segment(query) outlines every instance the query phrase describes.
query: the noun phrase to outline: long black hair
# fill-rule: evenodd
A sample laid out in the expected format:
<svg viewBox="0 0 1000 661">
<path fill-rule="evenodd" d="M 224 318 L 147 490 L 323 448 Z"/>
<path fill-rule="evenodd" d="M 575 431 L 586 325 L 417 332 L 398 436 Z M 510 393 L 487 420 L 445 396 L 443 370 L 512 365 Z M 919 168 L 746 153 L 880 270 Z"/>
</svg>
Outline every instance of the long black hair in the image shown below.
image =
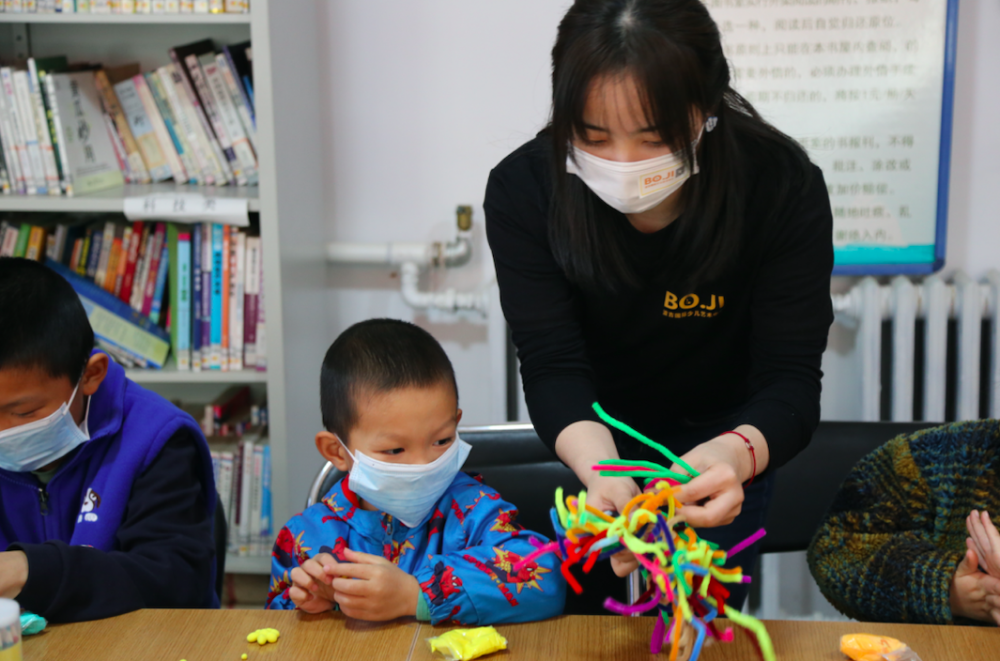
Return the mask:
<svg viewBox="0 0 1000 661">
<path fill-rule="evenodd" d="M 584 110 L 591 87 L 598 78 L 631 75 L 638 85 L 649 125 L 656 128 L 662 141 L 693 166 L 695 156 L 691 141 L 700 131 L 695 112 L 718 120 L 715 130 L 703 133 L 697 150 L 701 174 L 690 178 L 679 192 L 684 211 L 675 223 L 674 236 L 663 257 L 665 267 L 691 287 L 723 275 L 744 243 L 743 213 L 747 179 L 739 137 L 756 138 L 754 148 L 767 150 L 805 176 L 810 172 L 808 157 L 797 143 L 771 125 L 731 86 L 730 69 L 724 55 L 717 26 L 700 0 L 576 0 L 561 22 L 552 55 L 553 101 L 551 123 L 543 132 L 551 135 L 554 152 L 554 187 L 549 232 L 555 257 L 571 281 L 584 287 L 616 290 L 641 285 L 641 280 L 622 249 L 623 223 L 613 210 L 588 190 L 580 178 L 567 174 L 565 165 L 572 138 L 585 136 Z M 778 187 L 776 207 L 791 193 L 790 173 L 775 173 Z"/>
</svg>

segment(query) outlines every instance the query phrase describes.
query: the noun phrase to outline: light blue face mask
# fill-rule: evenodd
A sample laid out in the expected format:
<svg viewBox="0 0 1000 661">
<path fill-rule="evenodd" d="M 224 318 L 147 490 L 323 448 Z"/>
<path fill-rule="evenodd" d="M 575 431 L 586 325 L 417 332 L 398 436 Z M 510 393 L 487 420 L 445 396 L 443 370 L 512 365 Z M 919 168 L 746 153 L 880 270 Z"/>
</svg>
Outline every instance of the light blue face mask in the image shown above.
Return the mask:
<svg viewBox="0 0 1000 661">
<path fill-rule="evenodd" d="M 61 458 L 89 439 L 89 433 L 75 423 L 70 412 L 70 404 L 74 399 L 79 386 L 78 384 L 68 402 L 63 403 L 58 409 L 46 418 L 0 432 L 0 468 L 15 472 L 27 472 L 36 470 Z M 86 415 L 83 422 L 86 429 Z"/>
<path fill-rule="evenodd" d="M 465 462 L 472 447 L 457 437 L 454 443 L 436 460 L 428 464 L 398 464 L 377 460 L 360 452 L 352 453 L 347 450 L 354 461 L 350 473 L 349 487 L 352 491 L 376 508 L 391 515 L 409 528 L 417 527 L 430 515 L 434 506 L 448 488 Z"/>
</svg>

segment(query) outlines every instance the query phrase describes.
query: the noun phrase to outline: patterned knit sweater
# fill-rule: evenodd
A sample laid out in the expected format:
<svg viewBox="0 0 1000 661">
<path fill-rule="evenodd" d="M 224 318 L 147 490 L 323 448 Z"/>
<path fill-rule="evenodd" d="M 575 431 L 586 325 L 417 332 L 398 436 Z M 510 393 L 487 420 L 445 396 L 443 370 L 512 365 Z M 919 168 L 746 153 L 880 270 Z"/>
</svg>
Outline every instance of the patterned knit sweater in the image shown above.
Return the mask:
<svg viewBox="0 0 1000 661">
<path fill-rule="evenodd" d="M 966 549 L 965 518 L 973 509 L 990 512 L 996 523 L 1000 519 L 1000 458 L 1000 420 L 985 420 L 951 424 L 891 440 L 860 461 L 848 476 L 807 551 L 812 574 L 826 598 L 845 615 L 863 621 L 946 624 L 953 621 L 949 600 L 951 579 Z"/>
</svg>

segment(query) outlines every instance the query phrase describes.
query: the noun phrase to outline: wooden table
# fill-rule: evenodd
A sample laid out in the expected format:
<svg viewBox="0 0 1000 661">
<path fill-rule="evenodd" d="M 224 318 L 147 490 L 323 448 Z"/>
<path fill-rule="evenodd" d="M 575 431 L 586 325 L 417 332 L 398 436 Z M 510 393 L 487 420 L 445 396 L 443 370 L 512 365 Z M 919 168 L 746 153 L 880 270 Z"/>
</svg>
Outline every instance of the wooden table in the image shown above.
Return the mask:
<svg viewBox="0 0 1000 661">
<path fill-rule="evenodd" d="M 339 614 L 307 615 L 298 612 L 146 610 L 111 619 L 81 624 L 51 626 L 47 632 L 24 640 L 25 661 L 238 661 L 244 652 L 250 661 L 383 661 L 432 661 L 425 639 L 449 630 L 422 625 L 408 619 L 382 624 L 369 624 L 348 620 Z M 779 661 L 846 661 L 839 651 L 839 638 L 842 634 L 864 632 L 895 637 L 907 643 L 926 661 L 994 661 L 1000 658 L 1000 628 L 991 628 L 815 622 L 772 621 L 767 624 Z M 508 640 L 508 651 L 487 658 L 495 661 L 666 660 L 667 654 L 651 657 L 648 645 L 653 623 L 652 618 L 594 617 L 569 616 L 543 622 L 497 627 Z M 734 643 L 708 646 L 700 657 L 705 661 L 760 661 L 752 639 L 738 632 Z M 245 641 L 247 633 L 266 626 L 281 630 L 279 643 L 262 647 Z"/>
</svg>

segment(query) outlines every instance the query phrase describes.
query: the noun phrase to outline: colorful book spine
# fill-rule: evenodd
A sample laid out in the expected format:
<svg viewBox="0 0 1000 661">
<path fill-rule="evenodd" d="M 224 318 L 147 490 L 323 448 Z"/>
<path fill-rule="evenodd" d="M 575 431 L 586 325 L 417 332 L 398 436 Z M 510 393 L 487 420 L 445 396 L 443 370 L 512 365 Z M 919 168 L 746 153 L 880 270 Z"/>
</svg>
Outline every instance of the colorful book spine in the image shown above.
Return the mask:
<svg viewBox="0 0 1000 661">
<path fill-rule="evenodd" d="M 27 71 L 13 71 L 12 78 L 21 134 L 26 143 L 27 152 L 30 160 L 37 194 L 47 194 L 49 177 L 46 168 L 41 145 L 39 141 L 39 128 L 36 124 Z"/>
<path fill-rule="evenodd" d="M 51 135 L 36 64 L 35 58 L 29 58 L 27 81 L 35 123 L 42 154 L 47 190 L 50 195 L 57 195 L 61 193 L 59 169 Z"/>
<path fill-rule="evenodd" d="M 157 106 L 168 134 L 180 159 L 183 168 L 187 174 L 189 183 L 199 185 L 204 183 L 202 169 L 196 162 L 192 148 L 189 144 L 186 136 L 179 124 L 175 114 L 167 97 L 165 89 L 157 72 L 150 72 L 145 75 L 149 89 Z"/>
<path fill-rule="evenodd" d="M 148 223 L 144 225 L 140 243 L 138 247 L 138 255 L 132 285 L 130 300 L 130 304 L 132 308 L 141 313 L 146 281 L 148 275 L 150 251 L 149 248 L 155 225 Z"/>
<path fill-rule="evenodd" d="M 0 141 L 8 171 L 12 192 L 23 194 L 26 190 L 25 178 L 21 167 L 17 141 L 15 137 L 11 120 L 7 107 L 7 99 L 1 82 L 0 84 Z"/>
<path fill-rule="evenodd" d="M 95 283 L 103 288 L 107 275 L 107 271 L 116 228 L 114 221 L 109 221 L 105 223 L 102 236 L 101 250 L 95 275 Z"/>
<path fill-rule="evenodd" d="M 51 124 L 52 134 L 55 138 L 55 145 L 61 165 L 61 189 L 65 195 L 72 196 L 74 192 L 72 170 L 69 164 L 67 151 L 65 134 L 63 128 L 62 120 L 57 101 L 57 92 L 55 80 L 51 74 L 45 74 L 43 78 L 43 85 L 47 101 L 48 113 Z"/>
<path fill-rule="evenodd" d="M 191 308 L 190 323 L 191 369 L 199 372 L 202 368 L 201 343 L 201 293 L 202 289 L 201 272 L 202 233 L 200 224 L 194 224 L 191 228 Z"/>
<path fill-rule="evenodd" d="M 223 184 L 228 182 L 228 177 L 224 176 L 209 142 L 209 137 L 205 133 L 198 119 L 197 112 L 181 83 L 181 74 L 177 73 L 175 65 L 171 64 L 157 69 L 158 77 L 169 104 L 173 108 L 178 130 L 182 131 L 192 152 L 195 163 L 200 170 L 205 183 L 212 186 L 217 180 Z"/>
<path fill-rule="evenodd" d="M 231 371 L 244 369 L 244 327 L 245 283 L 246 235 L 242 232 L 233 229 L 231 233 L 230 286 L 230 315 L 229 367 Z"/>
<path fill-rule="evenodd" d="M 100 261 L 104 233 L 102 228 L 95 228 L 91 235 L 87 258 L 85 274 L 91 281 L 95 280 Z"/>
<path fill-rule="evenodd" d="M 28 142 L 25 136 L 24 124 L 15 90 L 13 72 L 9 67 L 0 67 L 0 92 L 5 96 L 5 111 L 8 117 L 13 141 L 25 183 L 25 189 L 28 194 L 37 194 L 39 182 L 36 177 L 32 155 L 29 151 Z M 41 181 L 44 185 L 44 175 Z"/>
<path fill-rule="evenodd" d="M 239 549 L 239 556 L 249 556 L 249 544 L 251 520 L 251 507 L 254 459 L 254 443 L 250 440 L 241 441 L 242 470 L 240 494 Z"/>
<path fill-rule="evenodd" d="M 169 259 L 169 251 L 165 242 L 161 249 L 160 259 L 158 267 L 155 287 L 149 316 L 154 323 L 159 323 L 163 307 L 163 299 L 166 288 L 167 274 L 170 266 Z"/>
<path fill-rule="evenodd" d="M 144 231 L 144 224 L 141 220 L 132 224 L 132 233 L 127 256 L 125 272 L 123 276 L 123 280 L 119 295 L 120 300 L 126 303 L 130 303 L 134 285 L 135 272 L 137 267 L 139 252 L 139 248 L 141 244 Z"/>
<path fill-rule="evenodd" d="M 224 233 L 223 226 L 218 224 L 212 224 L 211 267 L 211 360 L 210 365 L 211 369 L 221 369 L 222 356 L 223 292 L 223 249 Z"/>
<path fill-rule="evenodd" d="M 94 284 L 71 273 L 67 267 L 50 260 L 45 263 L 69 281 L 76 291 L 80 298 L 97 338 L 136 358 L 148 366 L 160 368 L 164 365 L 169 349 L 169 337 L 165 331 L 149 320 L 135 313 L 126 305 Z"/>
<path fill-rule="evenodd" d="M 221 314 L 222 318 L 220 368 L 224 371 L 229 371 L 230 347 L 230 329 L 231 311 L 230 306 L 231 288 L 231 262 L 230 258 L 231 250 L 231 227 L 227 225 L 222 225 L 223 232 L 221 260 L 222 265 L 221 298 Z"/>
<path fill-rule="evenodd" d="M 122 259 L 123 245 L 123 241 L 125 226 L 115 222 L 108 263 L 103 284 L 103 288 L 110 293 L 114 294 L 115 287 L 119 265 Z"/>
<path fill-rule="evenodd" d="M 173 79 L 182 103 L 186 109 L 190 106 L 190 111 L 200 128 L 200 132 L 205 136 L 205 143 L 213 155 L 213 159 L 223 176 L 218 183 L 223 186 L 223 182 L 236 183 L 236 179 L 231 170 L 227 156 L 218 141 L 214 138 L 214 134 L 204 108 L 201 103 L 187 68 L 186 58 L 183 62 L 175 49 L 171 49 L 169 53 L 174 65 Z M 193 61 L 197 64 L 197 58 Z"/>
<path fill-rule="evenodd" d="M 138 75 L 131 78 L 151 126 L 157 142 L 166 160 L 173 178 L 178 183 L 183 183 L 187 181 L 188 177 L 170 134 L 161 115 L 151 91 L 144 76 Z"/>
<path fill-rule="evenodd" d="M 265 302 L 264 272 L 265 268 L 263 256 L 263 251 L 261 251 L 259 262 L 260 266 L 259 270 L 260 274 L 256 332 L 256 365 L 257 371 L 266 371 L 267 367 L 266 325 Z"/>
<path fill-rule="evenodd" d="M 220 68 L 220 60 L 224 66 L 226 62 L 224 56 L 220 55 L 203 57 L 202 68 L 220 121 L 247 180 L 250 185 L 256 184 L 258 180 L 256 157 L 250 141 L 247 137 Z"/>
<path fill-rule="evenodd" d="M 211 359 L 212 347 L 211 343 L 212 291 L 212 223 L 201 223 L 202 237 L 202 299 L 201 334 L 202 370 L 211 369 Z"/>
<path fill-rule="evenodd" d="M 112 292 L 116 297 L 120 298 L 128 263 L 128 258 L 133 235 L 133 230 L 131 226 L 125 226 L 122 234 L 119 257 L 115 274 L 114 282 L 112 288 Z"/>
<path fill-rule="evenodd" d="M 126 183 L 132 183 L 134 182 L 127 159 L 127 153 L 122 140 L 115 126 L 112 117 L 105 112 L 102 112 L 102 118 L 104 122 L 118 166 Z"/>
<path fill-rule="evenodd" d="M 133 79 L 128 79 L 114 85 L 114 89 L 151 178 L 155 182 L 164 181 L 171 178 L 172 174 L 171 168 L 161 148 L 152 124 L 147 114 L 142 100 Z"/>
<path fill-rule="evenodd" d="M 26 253 L 32 226 L 26 223 L 22 223 L 19 231 L 17 241 L 14 252 L 13 257 L 25 257 Z"/>
<path fill-rule="evenodd" d="M 261 512 L 261 550 L 260 555 L 269 555 L 271 550 L 271 538 L 273 534 L 272 517 L 271 470 L 271 454 L 270 445 L 265 443 L 263 447 L 262 495 Z"/>
<path fill-rule="evenodd" d="M 192 54 L 184 59 L 196 91 L 202 103 L 202 107 L 224 155 L 227 160 L 238 185 L 247 185 L 247 179 L 236 153 L 233 147 L 213 98 L 211 91 L 197 56 Z M 212 57 L 210 54 L 205 57 Z"/>
<path fill-rule="evenodd" d="M 43 227 L 33 226 L 30 231 L 27 245 L 25 251 L 25 258 L 36 261 L 42 260 L 45 256 L 44 249 L 46 238 L 46 231 Z"/>
<path fill-rule="evenodd" d="M 150 184 L 151 178 L 144 162 L 138 145 L 131 131 L 128 121 L 123 112 L 116 95 L 104 70 L 98 70 L 95 74 L 95 80 L 102 97 L 105 111 L 111 116 L 118 131 L 119 137 L 124 145 L 130 175 L 134 183 Z"/>
<path fill-rule="evenodd" d="M 191 321 L 192 299 L 192 269 L 191 258 L 192 254 L 191 233 L 186 227 L 178 231 L 176 256 L 170 263 L 176 264 L 176 268 L 171 269 L 171 273 L 177 272 L 177 283 L 171 285 L 171 297 L 176 290 L 176 305 L 171 304 L 171 309 L 176 311 L 176 318 L 172 320 L 171 329 L 177 329 L 174 345 L 177 355 L 178 370 L 191 370 Z"/>
<path fill-rule="evenodd" d="M 166 224 L 161 222 L 156 224 L 156 227 L 149 250 L 150 254 L 149 271 L 146 279 L 145 288 L 142 297 L 142 313 L 147 316 L 151 315 L 160 269 L 162 254 L 162 249 L 165 243 L 166 237 Z"/>
</svg>

